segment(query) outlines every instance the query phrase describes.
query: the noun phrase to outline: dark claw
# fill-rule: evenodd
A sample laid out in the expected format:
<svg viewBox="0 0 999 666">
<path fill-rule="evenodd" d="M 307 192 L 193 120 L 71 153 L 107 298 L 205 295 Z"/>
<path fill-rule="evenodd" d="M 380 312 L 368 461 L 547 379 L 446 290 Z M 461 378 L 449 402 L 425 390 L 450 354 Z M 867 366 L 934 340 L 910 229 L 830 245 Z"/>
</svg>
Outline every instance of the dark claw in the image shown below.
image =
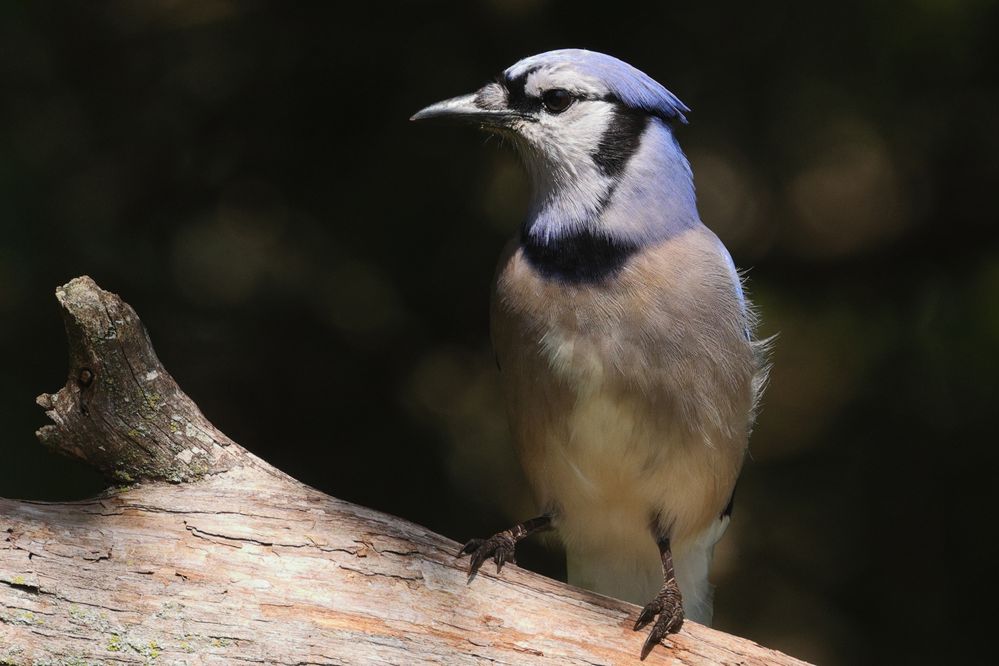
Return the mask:
<svg viewBox="0 0 999 666">
<path fill-rule="evenodd" d="M 469 575 L 473 576 L 476 574 L 488 557 L 488 554 L 484 548 L 479 548 L 473 555 L 470 564 Z"/>
<path fill-rule="evenodd" d="M 658 644 L 661 637 L 654 628 L 650 633 L 643 645 L 640 656 L 640 660 L 644 661 L 651 652 L 654 647 Z"/>
<path fill-rule="evenodd" d="M 508 530 L 497 534 L 487 539 L 471 539 L 458 553 L 457 558 L 468 554 L 472 555 L 469 568 L 469 578 L 473 577 L 487 560 L 491 558 L 495 562 L 498 574 L 506 562 L 516 563 L 515 558 L 515 548 L 516 540 Z"/>
<path fill-rule="evenodd" d="M 456 556 L 456 558 L 460 558 L 467 554 L 473 553 L 481 546 L 484 541 L 483 539 L 470 539 L 461 549 Z"/>
<path fill-rule="evenodd" d="M 656 645 L 669 634 L 678 632 L 682 626 L 684 619 L 681 596 L 676 581 L 672 580 L 664 585 L 663 589 L 658 596 L 643 609 L 633 628 L 637 631 L 644 627 L 658 614 L 658 618 L 643 645 L 640 658 L 644 661 Z"/>
<path fill-rule="evenodd" d="M 646 605 L 640 614 L 634 626 L 634 631 L 638 631 L 650 623 L 661 610 L 661 606 L 655 600 Z"/>
<path fill-rule="evenodd" d="M 654 648 L 658 644 L 665 634 L 659 630 L 658 623 L 652 630 L 643 645 L 640 656 L 640 660 L 644 661 Z"/>
<path fill-rule="evenodd" d="M 656 645 L 669 634 L 678 632 L 682 626 L 683 622 L 683 611 L 678 607 L 670 615 L 661 614 L 642 647 L 640 659 L 644 660 Z"/>
<path fill-rule="evenodd" d="M 493 559 L 497 569 L 497 573 L 501 572 L 502 567 L 506 560 L 507 555 L 505 550 L 501 549 L 497 549 L 494 555 Z"/>
</svg>

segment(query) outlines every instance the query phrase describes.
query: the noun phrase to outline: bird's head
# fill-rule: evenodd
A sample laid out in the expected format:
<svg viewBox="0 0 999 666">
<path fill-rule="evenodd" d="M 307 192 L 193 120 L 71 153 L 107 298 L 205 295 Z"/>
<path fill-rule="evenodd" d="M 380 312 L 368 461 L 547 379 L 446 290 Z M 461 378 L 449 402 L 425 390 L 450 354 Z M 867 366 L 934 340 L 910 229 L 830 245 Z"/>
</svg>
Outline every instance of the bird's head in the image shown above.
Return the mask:
<svg viewBox="0 0 999 666">
<path fill-rule="evenodd" d="M 686 162 L 672 138 L 669 128 L 673 123 L 685 123 L 688 109 L 677 97 L 645 73 L 610 55 L 579 49 L 563 49 L 540 54 L 520 60 L 478 91 L 433 104 L 413 115 L 412 120 L 442 118 L 468 121 L 512 139 L 528 170 L 535 189 L 534 216 L 549 214 L 555 226 L 578 226 L 601 212 L 626 174 L 625 169 L 638 151 L 649 128 L 654 126 L 659 134 L 666 134 L 666 149 L 676 148 L 684 171 L 689 175 Z"/>
</svg>

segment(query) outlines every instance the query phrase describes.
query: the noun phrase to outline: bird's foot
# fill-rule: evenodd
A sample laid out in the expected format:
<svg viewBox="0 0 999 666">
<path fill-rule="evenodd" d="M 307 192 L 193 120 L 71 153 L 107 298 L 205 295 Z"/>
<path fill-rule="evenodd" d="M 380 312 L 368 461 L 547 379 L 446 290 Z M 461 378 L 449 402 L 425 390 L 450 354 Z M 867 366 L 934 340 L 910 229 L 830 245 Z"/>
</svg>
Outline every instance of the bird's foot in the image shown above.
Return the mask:
<svg viewBox="0 0 999 666">
<path fill-rule="evenodd" d="M 517 543 L 531 534 L 551 528 L 553 518 L 549 515 L 542 515 L 519 524 L 509 529 L 498 533 L 487 539 L 472 539 L 464 545 L 457 555 L 459 558 L 467 554 L 472 555 L 469 570 L 469 581 L 473 578 L 486 560 L 492 558 L 499 573 L 506 562 L 516 563 L 515 556 L 515 548 Z"/>
<path fill-rule="evenodd" d="M 467 542 L 459 552 L 457 556 L 471 555 L 469 571 L 469 578 L 474 577 L 480 568 L 488 559 L 492 558 L 496 565 L 497 574 L 507 561 L 516 564 L 515 555 L 515 549 L 517 540 L 512 530 L 505 530 L 486 539 L 473 539 Z"/>
<path fill-rule="evenodd" d="M 642 648 L 640 659 L 644 660 L 652 650 L 663 638 L 669 634 L 678 632 L 683 625 L 684 617 L 681 594 L 675 579 L 671 578 L 664 582 L 663 586 L 656 598 L 644 607 L 635 624 L 634 630 L 638 631 L 647 625 L 658 616 Z"/>
</svg>

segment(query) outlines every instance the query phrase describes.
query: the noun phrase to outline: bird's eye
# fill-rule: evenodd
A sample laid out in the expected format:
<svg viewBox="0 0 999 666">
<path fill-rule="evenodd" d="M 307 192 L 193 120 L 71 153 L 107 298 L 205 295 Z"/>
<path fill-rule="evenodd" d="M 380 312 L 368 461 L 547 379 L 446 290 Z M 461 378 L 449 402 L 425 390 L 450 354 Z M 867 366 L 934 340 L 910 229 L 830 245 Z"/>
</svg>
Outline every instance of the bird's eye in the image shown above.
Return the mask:
<svg viewBox="0 0 999 666">
<path fill-rule="evenodd" d="M 542 103 L 547 110 L 552 113 L 560 113 L 566 110 L 572 103 L 574 99 L 572 95 L 565 89 L 552 89 L 544 92 L 542 96 Z"/>
</svg>

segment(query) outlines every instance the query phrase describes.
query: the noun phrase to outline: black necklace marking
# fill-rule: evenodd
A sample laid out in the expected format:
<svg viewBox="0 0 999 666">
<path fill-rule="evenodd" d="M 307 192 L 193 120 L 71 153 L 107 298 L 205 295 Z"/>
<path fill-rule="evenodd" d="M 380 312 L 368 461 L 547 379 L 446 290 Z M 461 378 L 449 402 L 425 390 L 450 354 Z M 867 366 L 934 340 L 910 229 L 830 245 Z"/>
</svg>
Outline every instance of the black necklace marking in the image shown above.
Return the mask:
<svg viewBox="0 0 999 666">
<path fill-rule="evenodd" d="M 537 271 L 546 278 L 574 284 L 597 283 L 614 276 L 624 267 L 630 257 L 639 249 L 637 245 L 584 230 L 574 232 L 545 242 L 530 235 L 524 229 L 519 240 L 524 256 Z"/>
</svg>

